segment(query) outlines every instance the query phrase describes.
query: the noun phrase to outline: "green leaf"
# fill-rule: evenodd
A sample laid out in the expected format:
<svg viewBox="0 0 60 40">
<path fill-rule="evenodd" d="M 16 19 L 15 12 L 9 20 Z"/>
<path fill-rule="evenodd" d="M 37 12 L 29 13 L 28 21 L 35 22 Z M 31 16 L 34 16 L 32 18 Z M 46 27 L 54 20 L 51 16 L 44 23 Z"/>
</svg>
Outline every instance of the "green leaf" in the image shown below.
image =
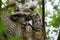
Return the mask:
<svg viewBox="0 0 60 40">
<path fill-rule="evenodd" d="M 42 5 L 42 1 L 39 0 L 38 3 L 39 7 L 40 6 Z"/>
<path fill-rule="evenodd" d="M 6 30 L 6 24 L 0 17 L 0 32 L 6 32 L 7 28 Z"/>
<path fill-rule="evenodd" d="M 58 32 L 58 30 L 53 30 L 54 32 Z"/>
<path fill-rule="evenodd" d="M 9 39 L 7 40 L 24 40 L 20 37 L 16 36 L 11 36 L 7 38 Z"/>
<path fill-rule="evenodd" d="M 0 11 L 0 17 L 2 17 L 3 16 L 2 11 L 1 9 Z"/>
<path fill-rule="evenodd" d="M 56 6 L 58 5 L 54 6 L 54 9 L 58 11 L 58 6 Z"/>
<path fill-rule="evenodd" d="M 60 15 L 58 15 L 54 14 L 51 18 L 52 18 L 52 21 L 48 24 L 51 26 L 53 26 L 57 28 L 58 26 L 59 28 L 60 22 Z M 58 17 L 57 18 L 57 16 L 58 16 Z"/>
<path fill-rule="evenodd" d="M 15 12 L 14 11 L 14 7 L 9 7 L 8 12 L 9 13 Z"/>
<path fill-rule="evenodd" d="M 39 8 L 38 11 L 38 13 L 42 13 L 42 8 Z"/>
<path fill-rule="evenodd" d="M 3 0 L 0 0 L 0 8 L 1 10 L 2 1 Z"/>
</svg>

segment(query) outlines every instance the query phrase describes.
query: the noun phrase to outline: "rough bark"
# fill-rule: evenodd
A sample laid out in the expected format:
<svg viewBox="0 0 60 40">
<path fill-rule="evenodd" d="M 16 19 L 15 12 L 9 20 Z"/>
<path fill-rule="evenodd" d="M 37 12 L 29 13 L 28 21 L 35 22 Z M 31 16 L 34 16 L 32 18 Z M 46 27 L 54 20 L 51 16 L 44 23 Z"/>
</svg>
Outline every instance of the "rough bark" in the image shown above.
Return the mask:
<svg viewBox="0 0 60 40">
<path fill-rule="evenodd" d="M 8 31 L 7 32 L 8 34 L 6 35 L 10 35 L 8 36 L 15 34 L 13 35 L 17 34 L 15 32 L 16 30 L 13 22 L 11 21 L 7 12 L 3 11 L 3 18 L 6 22 L 7 23 L 7 27 Z"/>
<path fill-rule="evenodd" d="M 33 32 L 33 40 L 45 40 L 45 31 L 43 26 L 41 25 L 43 25 L 42 22 L 42 15 L 37 14 L 35 15 L 34 16 L 32 21 L 33 23 L 32 24 L 34 29 Z"/>
<path fill-rule="evenodd" d="M 5 12 L 5 11 L 3 11 L 4 17 L 3 18 L 7 22 L 7 29 L 9 30 L 7 31 L 7 36 L 11 36 L 12 35 L 12 36 L 22 36 L 23 40 L 45 40 L 45 30 L 44 30 L 45 28 L 42 26 L 44 24 L 42 23 L 42 16 L 40 16 L 39 14 L 34 14 L 32 13 L 32 14 L 30 14 L 31 13 L 31 11 L 29 11 L 30 13 L 27 12 L 28 10 L 34 9 L 37 6 L 38 0 L 35 1 L 35 0 L 32 1 L 32 3 L 29 2 L 29 3 L 24 4 L 25 7 L 23 8 L 23 11 L 21 11 L 22 9 L 20 9 L 19 8 L 17 9 L 18 11 L 15 10 L 16 12 L 14 14 L 12 14 L 12 16 L 11 15 L 8 15 L 8 13 Z M 20 23 L 20 21 L 22 21 L 22 20 L 19 21 L 19 18 L 24 17 L 25 18 L 25 21 L 26 23 L 24 23 L 24 21 L 23 21 L 23 24 Z M 31 26 L 27 22 L 29 22 L 30 20 L 32 20 L 32 25 Z M 18 19 L 13 17 L 18 17 Z M 25 9 L 27 8 L 28 10 Z M 15 20 L 14 22 L 13 20 Z M 12 17 L 10 18 L 10 17 Z M 33 3 L 33 4 L 32 3 Z M 15 4 L 14 4 L 15 5 Z M 32 4 L 32 5 L 31 4 Z M 35 4 L 36 4 L 36 5 Z M 25 10 L 25 11 L 24 11 Z M 33 11 L 33 10 L 32 10 Z M 25 11 L 26 11 L 26 12 Z M 18 21 L 18 22 L 17 21 Z"/>
<path fill-rule="evenodd" d="M 10 18 L 10 17 L 7 13 L 3 12 L 4 13 L 4 17 L 3 18 L 7 23 L 7 30 L 8 28 L 7 35 L 10 36 L 10 35 L 17 36 L 22 36 L 23 40 L 45 40 L 45 31 L 42 25 L 42 16 L 41 16 L 38 14 L 33 14 L 31 21 L 32 19 L 32 29 L 30 25 L 28 25 L 29 20 L 28 23 L 26 20 L 26 25 L 21 24 L 18 22 L 19 23 L 13 22 Z M 16 15 L 16 14 L 15 13 L 15 15 Z M 19 13 L 19 15 L 20 15 L 20 14 Z M 29 15 L 30 15 L 30 14 L 29 13 Z M 27 18 L 28 18 L 28 17 L 27 16 Z M 24 22 L 23 21 L 23 23 L 24 23 Z"/>
<path fill-rule="evenodd" d="M 5 11 L 3 11 L 3 16 L 4 14 L 3 19 L 6 21 L 7 25 L 7 34 L 6 32 L 7 36 L 7 37 L 12 36 L 21 36 L 22 34 L 21 25 L 17 23 L 17 26 L 16 23 L 15 23 L 10 19 L 10 15 L 7 15 L 9 14 Z"/>
<path fill-rule="evenodd" d="M 27 24 L 26 27 L 26 40 L 32 40 L 32 30 L 31 26 Z"/>
</svg>

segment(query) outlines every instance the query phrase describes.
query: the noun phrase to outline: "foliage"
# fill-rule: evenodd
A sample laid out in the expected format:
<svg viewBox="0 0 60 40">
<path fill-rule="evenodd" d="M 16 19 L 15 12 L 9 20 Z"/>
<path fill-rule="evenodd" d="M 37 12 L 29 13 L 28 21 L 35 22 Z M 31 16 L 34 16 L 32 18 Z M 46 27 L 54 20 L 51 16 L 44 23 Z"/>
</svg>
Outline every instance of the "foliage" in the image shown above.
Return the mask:
<svg viewBox="0 0 60 40">
<path fill-rule="evenodd" d="M 0 18 L 0 32 L 6 32 L 6 22 L 3 22 L 5 21 Z"/>
<path fill-rule="evenodd" d="M 59 27 L 60 23 L 60 13 L 56 14 L 58 15 L 54 14 L 51 18 L 52 18 L 52 22 L 51 20 L 50 25 L 54 26 L 55 27 Z M 54 20 L 54 21 L 53 22 L 53 20 Z"/>
<path fill-rule="evenodd" d="M 6 32 L 7 28 L 6 26 L 7 26 L 5 21 L 3 19 L 2 9 L 0 9 L 0 33 Z"/>
<path fill-rule="evenodd" d="M 52 25 L 53 29 L 51 29 L 50 31 L 47 31 L 47 34 L 49 37 L 47 38 L 49 40 L 50 39 L 51 40 L 50 36 L 49 36 L 50 31 L 52 31 L 53 30 L 53 32 L 56 32 L 58 34 L 58 30 L 55 30 L 60 27 L 60 8 L 59 8 L 60 7 L 59 5 L 60 4 L 60 0 L 58 0 L 56 1 L 56 0 L 49 0 L 47 1 L 47 0 L 45 0 L 46 1 L 46 3 L 49 3 L 50 1 L 52 7 L 53 7 L 53 10 L 46 10 L 46 12 L 45 12 L 45 17 L 47 17 L 53 19 L 51 21 L 49 21 L 49 23 L 46 21 L 47 22 L 47 25 L 46 26 L 48 26 L 46 28 L 49 27 L 49 29 L 51 28 Z M 48 7 L 49 5 L 47 5 Z M 52 14 L 51 16 L 50 14 Z M 49 14 L 50 16 L 48 16 Z M 53 11 L 53 12 L 52 12 Z M 48 19 L 49 20 L 49 19 Z M 54 29 L 55 28 L 55 29 Z M 50 34 L 51 35 L 51 34 Z M 56 36 L 56 35 L 55 36 Z M 53 37 L 54 38 L 54 37 Z M 52 40 L 53 40 L 53 39 Z"/>
<path fill-rule="evenodd" d="M 24 40 L 20 37 L 15 36 L 12 36 L 8 37 L 8 40 Z"/>
</svg>

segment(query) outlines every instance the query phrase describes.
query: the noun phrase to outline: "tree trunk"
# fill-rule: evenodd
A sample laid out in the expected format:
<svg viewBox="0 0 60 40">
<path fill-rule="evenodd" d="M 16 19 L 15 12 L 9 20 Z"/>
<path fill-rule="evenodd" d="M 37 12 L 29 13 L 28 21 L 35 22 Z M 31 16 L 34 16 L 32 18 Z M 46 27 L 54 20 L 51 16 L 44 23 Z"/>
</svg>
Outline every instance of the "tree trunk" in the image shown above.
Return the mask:
<svg viewBox="0 0 60 40">
<path fill-rule="evenodd" d="M 57 40 L 60 40 L 60 29 L 59 32 Z"/>
<path fill-rule="evenodd" d="M 34 29 L 33 32 L 33 40 L 45 40 L 45 29 L 44 31 L 45 28 L 41 25 L 43 25 L 42 22 L 42 16 L 38 14 L 34 15 L 32 22 L 34 23 L 32 24 Z M 35 30 L 35 31 L 34 32 L 34 30 Z"/>
</svg>

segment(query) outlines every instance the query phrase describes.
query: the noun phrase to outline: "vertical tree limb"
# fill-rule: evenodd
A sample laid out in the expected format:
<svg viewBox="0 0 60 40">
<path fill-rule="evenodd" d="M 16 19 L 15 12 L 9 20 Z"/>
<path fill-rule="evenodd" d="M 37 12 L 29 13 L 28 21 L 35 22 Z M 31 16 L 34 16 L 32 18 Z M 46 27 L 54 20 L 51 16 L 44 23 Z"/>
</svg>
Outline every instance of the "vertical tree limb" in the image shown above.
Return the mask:
<svg viewBox="0 0 60 40">
<path fill-rule="evenodd" d="M 46 36 L 45 25 L 45 0 L 42 0 L 42 7 L 43 5 L 42 10 L 42 21 L 43 25 L 42 25 L 44 29 L 44 39 L 46 40 Z"/>
</svg>

